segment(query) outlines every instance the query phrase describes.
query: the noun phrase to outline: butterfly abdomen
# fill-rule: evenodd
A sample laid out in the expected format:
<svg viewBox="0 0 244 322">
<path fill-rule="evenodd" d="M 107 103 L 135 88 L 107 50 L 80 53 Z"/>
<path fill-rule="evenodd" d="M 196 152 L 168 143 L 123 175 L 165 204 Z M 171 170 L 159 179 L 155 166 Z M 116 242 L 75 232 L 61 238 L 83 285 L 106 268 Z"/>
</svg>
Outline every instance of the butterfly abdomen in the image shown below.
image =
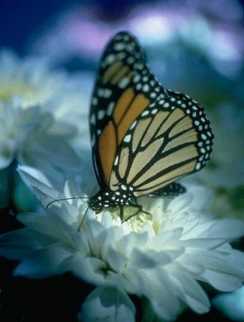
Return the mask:
<svg viewBox="0 0 244 322">
<path fill-rule="evenodd" d="M 91 197 L 88 203 L 90 208 L 94 210 L 97 214 L 98 213 L 107 208 L 121 207 L 126 206 L 133 205 L 135 204 L 134 197 L 129 190 L 124 190 L 120 189 L 116 191 L 106 190 L 108 191 L 99 191 L 98 193 Z"/>
</svg>

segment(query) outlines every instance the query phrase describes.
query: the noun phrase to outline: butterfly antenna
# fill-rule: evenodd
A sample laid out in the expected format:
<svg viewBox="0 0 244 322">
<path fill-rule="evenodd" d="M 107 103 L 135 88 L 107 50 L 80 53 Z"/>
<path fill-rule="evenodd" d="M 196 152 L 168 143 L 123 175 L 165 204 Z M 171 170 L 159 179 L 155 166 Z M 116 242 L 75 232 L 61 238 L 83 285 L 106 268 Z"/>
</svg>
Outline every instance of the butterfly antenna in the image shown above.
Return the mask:
<svg viewBox="0 0 244 322">
<path fill-rule="evenodd" d="M 78 231 L 80 231 L 83 224 L 88 213 L 88 211 L 89 207 L 87 207 L 85 211 L 84 216 L 82 218 L 78 228 Z"/>
<path fill-rule="evenodd" d="M 48 208 L 53 204 L 56 202 L 65 201 L 67 200 L 78 199 L 88 200 L 89 199 L 88 196 L 82 195 L 84 196 L 77 196 L 64 198 L 53 200 L 46 205 L 46 208 Z"/>
</svg>

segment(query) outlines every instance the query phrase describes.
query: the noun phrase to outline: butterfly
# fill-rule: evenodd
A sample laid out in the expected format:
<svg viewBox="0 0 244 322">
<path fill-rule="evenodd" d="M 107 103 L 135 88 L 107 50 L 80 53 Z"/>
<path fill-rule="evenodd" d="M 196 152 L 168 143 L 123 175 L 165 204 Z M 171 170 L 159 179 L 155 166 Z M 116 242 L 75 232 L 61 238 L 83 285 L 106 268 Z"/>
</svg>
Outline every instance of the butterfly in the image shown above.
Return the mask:
<svg viewBox="0 0 244 322">
<path fill-rule="evenodd" d="M 145 62 L 145 56 L 136 38 L 128 32 L 119 32 L 109 42 L 102 56 L 97 78 L 93 92 L 89 116 L 93 163 L 97 179 L 101 190 L 90 198 L 88 204 L 97 214 L 106 208 L 130 206 L 137 206 L 137 198 L 144 196 L 174 196 L 185 191 L 184 187 L 175 181 L 184 176 L 202 169 L 206 164 L 210 157 L 213 141 L 213 134 L 209 122 L 203 109 L 198 102 L 187 95 L 164 88 L 150 71 Z"/>
</svg>

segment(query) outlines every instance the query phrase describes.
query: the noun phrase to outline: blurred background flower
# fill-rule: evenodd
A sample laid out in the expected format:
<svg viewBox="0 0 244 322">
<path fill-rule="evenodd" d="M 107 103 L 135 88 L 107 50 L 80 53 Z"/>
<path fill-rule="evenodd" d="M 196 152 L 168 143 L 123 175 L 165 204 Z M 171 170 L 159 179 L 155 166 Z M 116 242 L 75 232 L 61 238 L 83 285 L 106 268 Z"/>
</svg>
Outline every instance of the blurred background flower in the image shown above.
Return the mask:
<svg viewBox="0 0 244 322">
<path fill-rule="evenodd" d="M 82 94 L 87 92 L 82 81 L 82 76 L 73 78 L 64 72 L 52 70 L 44 59 L 32 58 L 20 59 L 11 52 L 4 51 L 0 52 L 0 118 L 1 122 L 0 137 L 0 171 L 3 179 L 2 192 L 1 196 L 2 202 L 1 207 L 8 206 L 9 200 L 14 199 L 15 206 L 20 209 L 28 204 L 26 198 L 27 192 L 15 172 L 15 167 L 17 163 L 27 164 L 45 169 L 48 173 L 58 173 L 58 169 L 64 170 L 68 168 L 70 173 L 79 166 L 79 159 L 72 146 L 77 140 L 81 141 L 83 132 L 86 127 L 82 121 L 87 109 L 86 95 Z M 23 188 L 25 193 L 20 194 Z"/>
</svg>

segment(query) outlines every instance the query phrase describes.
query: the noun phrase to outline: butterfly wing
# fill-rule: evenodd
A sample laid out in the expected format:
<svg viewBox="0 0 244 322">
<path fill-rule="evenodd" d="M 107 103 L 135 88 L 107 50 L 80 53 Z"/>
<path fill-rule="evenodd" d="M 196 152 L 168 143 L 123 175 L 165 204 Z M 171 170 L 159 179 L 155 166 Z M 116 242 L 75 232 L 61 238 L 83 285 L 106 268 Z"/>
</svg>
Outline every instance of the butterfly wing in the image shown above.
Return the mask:
<svg viewBox="0 0 244 322">
<path fill-rule="evenodd" d="M 108 45 L 103 55 L 97 81 L 95 86 L 90 113 L 90 129 L 91 133 L 94 164 L 100 185 L 105 186 L 114 191 L 123 186 L 133 191 L 134 196 L 165 193 L 172 191 L 176 194 L 178 186 L 172 185 L 176 179 L 193 172 L 200 170 L 206 163 L 211 153 L 213 136 L 209 123 L 203 110 L 196 101 L 192 100 L 189 96 L 164 89 L 150 72 L 144 62 L 144 56 L 135 38 L 125 31 L 116 35 Z"/>
<path fill-rule="evenodd" d="M 149 196 L 154 197 L 169 196 L 173 197 L 178 196 L 178 195 L 186 192 L 186 188 L 182 185 L 178 183 L 174 182 L 173 182 L 169 184 L 168 185 L 149 194 Z"/>
<path fill-rule="evenodd" d="M 137 41 L 133 36 L 126 32 L 120 32 L 111 40 L 106 48 L 101 60 L 98 76 L 93 93 L 90 112 L 90 132 L 91 136 L 93 160 L 94 166 L 98 180 L 101 186 L 108 186 L 110 181 L 112 170 L 119 147 L 129 127 L 140 114 L 150 105 L 150 101 L 156 97 L 158 92 L 161 90 L 158 83 L 145 66 L 144 61 L 144 55 Z"/>
<path fill-rule="evenodd" d="M 172 183 L 179 178 L 188 174 L 198 171 L 203 167 L 209 159 L 212 148 L 213 135 L 210 126 L 209 122 L 203 110 L 196 101 L 183 94 L 170 91 L 164 91 L 138 116 L 132 125 L 128 129 L 123 139 L 117 154 L 110 180 L 110 189 L 115 191 L 122 181 L 133 193 L 137 197 L 149 194 L 158 194 L 176 188 Z M 163 189 L 168 186 L 171 189 Z"/>
</svg>

